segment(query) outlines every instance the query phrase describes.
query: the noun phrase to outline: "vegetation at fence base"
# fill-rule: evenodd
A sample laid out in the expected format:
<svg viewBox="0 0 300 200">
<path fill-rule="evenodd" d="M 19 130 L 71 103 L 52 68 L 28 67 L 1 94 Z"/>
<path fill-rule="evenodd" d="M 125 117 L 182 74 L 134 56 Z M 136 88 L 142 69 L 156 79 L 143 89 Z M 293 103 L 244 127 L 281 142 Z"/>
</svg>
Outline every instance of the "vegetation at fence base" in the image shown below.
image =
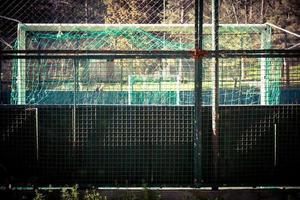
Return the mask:
<svg viewBox="0 0 300 200">
<path fill-rule="evenodd" d="M 77 191 L 78 195 L 75 199 L 82 200 L 163 200 L 161 199 L 171 200 L 175 199 L 180 200 L 220 200 L 243 199 L 254 199 L 252 200 L 265 199 L 288 199 L 290 200 L 299 199 L 300 194 L 300 190 L 269 190 L 271 189 L 263 190 L 238 190 L 222 191 L 202 191 L 198 190 L 186 191 L 172 191 L 174 192 L 166 191 L 155 191 L 145 188 L 141 191 L 133 191 L 115 190 L 109 192 L 109 197 L 103 196 L 101 191 L 94 188 L 89 189 L 85 190 L 78 189 L 74 187 L 73 190 Z M 4 194 L 8 192 L 0 191 L 0 195 L 1 199 L 24 200 L 24 199 L 41 200 L 66 200 L 61 196 L 62 190 L 46 190 L 24 191 L 20 190 L 8 191 L 12 195 L 10 196 Z M 163 197 L 160 195 L 163 194 Z M 73 189 L 69 189 L 70 191 Z"/>
<path fill-rule="evenodd" d="M 44 200 L 45 198 L 45 197 L 40 191 L 36 189 L 35 191 L 35 195 L 33 199 L 34 200 Z"/>
<path fill-rule="evenodd" d="M 142 192 L 136 194 L 130 191 L 126 191 L 125 193 L 121 193 L 121 195 L 116 195 L 117 197 L 108 198 L 107 196 L 102 196 L 98 190 L 96 188 L 88 189 L 82 192 L 79 190 L 77 185 L 76 185 L 71 188 L 62 188 L 62 189 L 59 196 L 51 195 L 53 192 L 52 190 L 44 191 L 43 193 L 39 190 L 36 189 L 35 192 L 33 200 L 46 200 L 50 199 L 69 200 L 108 200 L 112 199 L 123 200 L 162 200 L 161 195 L 156 193 L 157 192 L 150 191 L 145 185 Z M 185 199 L 183 200 L 187 200 L 189 199 Z"/>
<path fill-rule="evenodd" d="M 99 192 L 94 188 L 93 187 L 91 191 L 87 190 L 85 192 L 84 198 L 82 199 L 87 200 L 107 200 L 107 197 L 105 196 L 101 196 Z"/>
<path fill-rule="evenodd" d="M 78 194 L 78 186 L 76 185 L 70 189 L 67 189 L 63 188 L 62 191 L 62 200 L 77 200 L 79 199 Z"/>
</svg>

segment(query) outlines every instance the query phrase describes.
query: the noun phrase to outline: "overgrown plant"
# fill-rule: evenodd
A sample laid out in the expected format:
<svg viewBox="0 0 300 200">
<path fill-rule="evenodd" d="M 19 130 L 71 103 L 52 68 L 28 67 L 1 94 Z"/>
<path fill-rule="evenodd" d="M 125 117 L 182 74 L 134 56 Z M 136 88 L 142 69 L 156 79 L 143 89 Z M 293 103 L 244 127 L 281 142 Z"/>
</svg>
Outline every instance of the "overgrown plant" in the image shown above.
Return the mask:
<svg viewBox="0 0 300 200">
<path fill-rule="evenodd" d="M 107 200 L 107 197 L 105 196 L 101 196 L 99 192 L 97 192 L 97 191 L 94 187 L 91 191 L 87 190 L 85 191 L 84 200 Z"/>
<path fill-rule="evenodd" d="M 145 184 L 144 187 L 144 200 L 150 200 L 149 190 Z"/>
<path fill-rule="evenodd" d="M 34 200 L 44 200 L 45 198 L 43 194 L 41 193 L 36 189 L 35 191 L 35 195 L 33 199 Z"/>
<path fill-rule="evenodd" d="M 62 191 L 62 200 L 79 200 L 78 193 L 78 185 L 76 185 L 70 189 L 63 188 Z"/>
</svg>

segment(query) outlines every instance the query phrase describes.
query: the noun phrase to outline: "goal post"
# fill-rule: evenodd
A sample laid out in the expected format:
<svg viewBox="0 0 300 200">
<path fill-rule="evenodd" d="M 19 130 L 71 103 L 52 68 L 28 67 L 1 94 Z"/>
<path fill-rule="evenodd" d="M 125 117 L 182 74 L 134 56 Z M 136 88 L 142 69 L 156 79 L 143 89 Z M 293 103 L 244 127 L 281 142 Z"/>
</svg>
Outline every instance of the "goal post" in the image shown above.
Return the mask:
<svg viewBox="0 0 300 200">
<path fill-rule="evenodd" d="M 16 79 L 17 91 L 18 97 L 17 104 L 21 105 L 26 104 L 26 60 L 24 59 L 18 59 L 17 62 L 17 81 Z M 17 50 L 26 50 L 26 32 L 23 28 L 23 26 L 22 24 L 18 24 L 17 37 Z"/>
<path fill-rule="evenodd" d="M 135 50 L 153 51 L 154 50 L 193 50 L 194 24 L 37 24 L 18 24 L 17 41 L 17 50 L 24 50 L 36 48 L 41 45 L 43 47 L 35 50 L 47 50 L 47 45 L 35 44 L 28 48 L 27 46 L 31 39 L 27 35 L 41 36 L 42 38 L 35 41 L 41 41 L 50 40 L 49 44 L 61 44 L 57 46 L 51 46 L 50 49 L 54 50 L 65 50 L 72 49 L 72 45 L 66 47 L 62 44 L 69 39 L 84 40 L 86 36 L 90 41 L 94 35 L 96 38 L 92 42 L 86 43 L 91 46 L 79 47 L 79 50 L 97 50 L 116 51 L 121 49 L 115 49 L 111 46 L 103 48 L 102 43 L 107 43 L 108 37 L 116 37 L 121 34 L 132 42 L 137 46 Z M 260 40 L 255 39 L 256 43 L 260 41 L 260 49 L 268 49 L 271 45 L 271 27 L 266 24 L 220 24 L 220 37 L 225 37 L 227 33 L 254 33 L 260 35 Z M 35 101 L 30 102 L 26 99 L 27 93 L 31 93 L 26 85 L 31 77 L 26 77 L 28 69 L 28 60 L 24 59 L 16 59 L 14 72 L 15 87 L 12 95 L 16 97 L 13 101 L 17 104 L 27 104 Z M 268 73 L 268 66 L 270 62 L 270 58 L 259 58 L 260 62 L 260 100 L 261 104 L 266 105 L 270 103 L 268 99 L 270 95 Z M 204 34 L 209 35 L 212 24 L 204 24 Z M 210 40 L 204 37 L 204 49 L 210 49 Z M 65 36 L 64 40 L 56 41 L 55 36 L 60 37 L 59 33 Z M 180 105 L 180 93 L 176 93 L 178 101 L 174 104 Z M 175 81 L 180 85 L 180 80 Z M 141 49 L 146 46 L 148 48 Z M 91 34 L 87 36 L 84 34 Z M 224 44 L 227 45 L 225 40 Z M 132 35 L 136 33 L 134 37 Z M 150 43 L 152 46 L 148 46 Z"/>
</svg>

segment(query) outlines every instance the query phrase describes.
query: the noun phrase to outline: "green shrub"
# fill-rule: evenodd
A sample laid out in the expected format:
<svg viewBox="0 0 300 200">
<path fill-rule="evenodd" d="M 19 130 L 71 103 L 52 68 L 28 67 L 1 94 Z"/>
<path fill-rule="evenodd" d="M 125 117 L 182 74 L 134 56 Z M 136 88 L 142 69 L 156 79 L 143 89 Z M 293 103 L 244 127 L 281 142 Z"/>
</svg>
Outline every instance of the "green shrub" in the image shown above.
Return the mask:
<svg viewBox="0 0 300 200">
<path fill-rule="evenodd" d="M 107 197 L 106 196 L 102 197 L 99 193 L 100 192 L 95 191 L 97 190 L 93 188 L 91 191 L 87 190 L 85 191 L 84 200 L 107 200 Z"/>
<path fill-rule="evenodd" d="M 33 200 L 44 200 L 45 198 L 43 194 L 41 193 L 36 189 L 35 192 L 35 198 L 34 196 Z"/>
<path fill-rule="evenodd" d="M 62 191 L 62 200 L 77 200 L 79 199 L 78 194 L 78 185 L 76 185 L 70 189 L 67 189 L 63 188 Z"/>
</svg>

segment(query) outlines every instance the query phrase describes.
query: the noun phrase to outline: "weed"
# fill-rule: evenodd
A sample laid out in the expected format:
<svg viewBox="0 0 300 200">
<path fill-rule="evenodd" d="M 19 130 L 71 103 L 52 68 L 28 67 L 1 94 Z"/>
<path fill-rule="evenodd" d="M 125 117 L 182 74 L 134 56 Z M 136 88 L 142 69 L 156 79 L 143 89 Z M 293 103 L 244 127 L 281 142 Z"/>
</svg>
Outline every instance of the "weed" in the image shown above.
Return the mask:
<svg viewBox="0 0 300 200">
<path fill-rule="evenodd" d="M 34 196 L 33 200 L 44 200 L 45 198 L 43 194 L 41 193 L 36 189 L 35 192 L 35 198 Z"/>
<path fill-rule="evenodd" d="M 76 200 L 80 199 L 78 197 L 78 185 L 76 185 L 70 189 L 67 189 L 63 188 L 62 191 L 62 200 Z"/>
<path fill-rule="evenodd" d="M 144 199 L 142 200 L 150 200 L 149 190 L 145 184 L 144 186 Z"/>
<path fill-rule="evenodd" d="M 84 200 L 107 200 L 107 197 L 106 196 L 102 197 L 99 192 L 98 193 L 94 187 L 91 191 L 87 190 L 85 192 Z"/>
</svg>

